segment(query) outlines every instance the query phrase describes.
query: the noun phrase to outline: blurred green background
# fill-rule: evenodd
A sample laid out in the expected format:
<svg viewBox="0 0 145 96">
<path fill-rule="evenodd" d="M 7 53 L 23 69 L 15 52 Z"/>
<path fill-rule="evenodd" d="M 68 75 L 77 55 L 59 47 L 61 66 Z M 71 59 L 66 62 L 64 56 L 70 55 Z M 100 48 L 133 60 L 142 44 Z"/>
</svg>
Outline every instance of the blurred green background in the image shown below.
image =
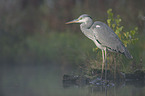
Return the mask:
<svg viewBox="0 0 145 96">
<path fill-rule="evenodd" d="M 138 28 L 138 34 L 136 37 L 140 39 L 134 44 L 130 45 L 128 48 L 130 52 L 134 58 L 132 61 L 128 61 L 125 57 L 120 63 L 122 70 L 126 70 L 145 69 L 145 10 L 145 0 L 84 0 L 0 0 L 0 46 L 1 44 L 0 51 L 0 66 L 7 66 L 30 65 L 40 65 L 47 64 L 51 69 L 51 66 L 56 66 L 64 73 L 73 71 L 73 69 L 79 69 L 85 70 L 85 68 L 90 67 L 89 63 L 92 67 L 94 64 L 98 64 L 97 68 L 102 68 L 100 67 L 102 59 L 101 51 L 92 51 L 96 47 L 94 43 L 83 35 L 80 30 L 79 25 L 74 24 L 72 25 L 65 25 L 65 22 L 79 17 L 80 15 L 85 13 L 90 15 L 94 21 L 101 21 L 106 23 L 107 17 L 107 10 L 111 7 L 115 16 L 120 15 L 122 19 L 121 24 L 125 27 L 124 31 L 130 30 L 137 26 Z"/>
</svg>

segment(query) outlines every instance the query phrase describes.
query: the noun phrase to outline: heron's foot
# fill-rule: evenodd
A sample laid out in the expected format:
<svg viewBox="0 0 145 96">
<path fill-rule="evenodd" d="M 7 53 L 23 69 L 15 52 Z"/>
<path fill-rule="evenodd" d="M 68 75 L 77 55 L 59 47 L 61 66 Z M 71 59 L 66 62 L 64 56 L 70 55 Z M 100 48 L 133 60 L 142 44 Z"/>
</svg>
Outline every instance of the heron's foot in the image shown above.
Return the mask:
<svg viewBox="0 0 145 96">
<path fill-rule="evenodd" d="M 100 78 L 96 78 L 94 79 L 90 82 L 89 83 L 94 85 L 97 86 L 114 86 L 116 85 L 109 80 L 104 80 Z"/>
<path fill-rule="evenodd" d="M 103 80 L 102 83 L 103 85 L 107 86 L 109 84 L 109 80 Z"/>
</svg>

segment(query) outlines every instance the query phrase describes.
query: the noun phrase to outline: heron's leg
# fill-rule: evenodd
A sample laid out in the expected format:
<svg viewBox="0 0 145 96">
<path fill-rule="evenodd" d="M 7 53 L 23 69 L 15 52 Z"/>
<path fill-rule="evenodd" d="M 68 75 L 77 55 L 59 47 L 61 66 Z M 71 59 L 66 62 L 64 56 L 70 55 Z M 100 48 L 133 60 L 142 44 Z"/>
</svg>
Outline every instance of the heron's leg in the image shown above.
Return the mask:
<svg viewBox="0 0 145 96">
<path fill-rule="evenodd" d="M 107 79 L 107 56 L 106 47 L 105 49 L 105 63 L 104 61 L 105 65 L 105 82 Z"/>
<path fill-rule="evenodd" d="M 102 50 L 102 59 L 103 57 L 102 68 L 101 78 L 102 80 L 103 75 L 104 65 L 105 61 L 104 56 L 104 50 Z"/>
</svg>

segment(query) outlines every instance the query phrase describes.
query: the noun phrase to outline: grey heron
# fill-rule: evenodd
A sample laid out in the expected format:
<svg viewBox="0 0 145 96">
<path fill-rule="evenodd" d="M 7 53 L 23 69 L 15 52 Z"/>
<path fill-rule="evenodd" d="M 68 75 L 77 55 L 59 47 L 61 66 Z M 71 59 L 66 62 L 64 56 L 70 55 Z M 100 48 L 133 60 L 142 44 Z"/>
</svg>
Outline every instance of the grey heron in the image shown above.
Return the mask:
<svg viewBox="0 0 145 96">
<path fill-rule="evenodd" d="M 107 53 L 106 51 L 108 50 L 112 52 L 115 52 L 123 54 L 129 59 L 130 59 L 134 58 L 132 56 L 124 45 L 119 38 L 111 28 L 104 23 L 99 21 L 97 21 L 93 22 L 92 18 L 88 15 L 86 14 L 81 15 L 78 19 L 75 19 L 66 23 L 66 24 L 75 23 L 80 23 L 80 28 L 82 32 L 87 37 L 93 41 L 98 48 L 102 50 L 102 56 L 103 60 L 102 67 L 102 73 L 101 78 L 102 78 L 104 66 L 105 64 L 105 81 L 106 79 L 106 75 L 107 73 L 106 68 L 107 64 L 106 59 Z"/>
</svg>

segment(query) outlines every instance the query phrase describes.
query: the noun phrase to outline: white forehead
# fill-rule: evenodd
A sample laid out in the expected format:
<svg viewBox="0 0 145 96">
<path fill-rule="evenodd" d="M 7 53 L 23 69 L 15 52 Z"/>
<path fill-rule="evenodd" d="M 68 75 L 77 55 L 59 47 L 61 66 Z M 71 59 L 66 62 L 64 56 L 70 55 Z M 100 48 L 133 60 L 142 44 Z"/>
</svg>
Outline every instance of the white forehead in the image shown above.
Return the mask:
<svg viewBox="0 0 145 96">
<path fill-rule="evenodd" d="M 82 15 L 78 18 L 80 18 L 83 17 L 81 18 L 86 17 L 91 17 L 89 15 L 85 14 Z"/>
</svg>

